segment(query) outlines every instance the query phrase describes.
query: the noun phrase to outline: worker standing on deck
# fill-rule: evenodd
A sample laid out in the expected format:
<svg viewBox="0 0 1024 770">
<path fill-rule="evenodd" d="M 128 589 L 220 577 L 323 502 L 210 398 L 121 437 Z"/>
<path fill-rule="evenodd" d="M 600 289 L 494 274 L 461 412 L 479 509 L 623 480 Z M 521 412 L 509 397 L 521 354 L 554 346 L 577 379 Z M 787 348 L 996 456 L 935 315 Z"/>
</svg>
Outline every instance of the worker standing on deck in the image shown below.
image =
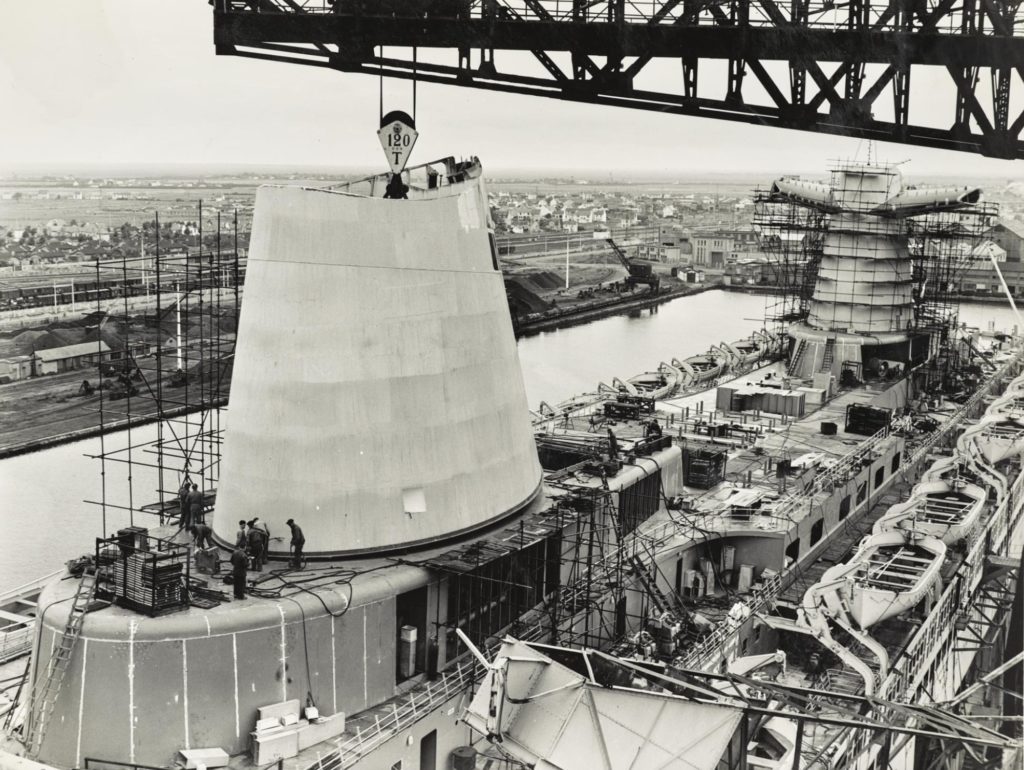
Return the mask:
<svg viewBox="0 0 1024 770">
<path fill-rule="evenodd" d="M 247 557 L 244 550 L 240 548 L 236 548 L 233 552 L 230 559 L 232 570 L 234 593 L 234 599 L 244 599 L 246 595 L 245 592 L 247 568 Z"/>
<path fill-rule="evenodd" d="M 269 538 L 269 532 L 264 525 L 260 522 L 258 518 L 255 518 L 248 522 L 248 528 L 247 539 L 249 555 L 252 559 L 253 568 L 258 571 L 261 571 L 266 559 L 266 549 Z"/>
<path fill-rule="evenodd" d="M 304 535 L 301 528 L 295 523 L 293 519 L 288 519 L 285 523 L 289 526 L 292 535 L 291 542 L 293 549 L 292 567 L 300 570 L 302 561 L 302 554 L 305 541 Z"/>
<path fill-rule="evenodd" d="M 200 492 L 197 484 L 193 483 L 187 499 L 189 508 L 191 523 L 195 524 L 204 523 L 204 494 Z"/>
<path fill-rule="evenodd" d="M 248 541 L 246 529 L 246 524 L 245 520 L 239 520 L 239 529 L 236 535 L 235 547 L 240 548 L 244 550 L 247 547 Z"/>
<path fill-rule="evenodd" d="M 191 523 L 190 518 L 189 500 L 188 499 L 190 488 L 190 478 L 186 476 L 179 490 L 178 497 L 180 506 L 179 529 L 187 529 Z"/>
</svg>

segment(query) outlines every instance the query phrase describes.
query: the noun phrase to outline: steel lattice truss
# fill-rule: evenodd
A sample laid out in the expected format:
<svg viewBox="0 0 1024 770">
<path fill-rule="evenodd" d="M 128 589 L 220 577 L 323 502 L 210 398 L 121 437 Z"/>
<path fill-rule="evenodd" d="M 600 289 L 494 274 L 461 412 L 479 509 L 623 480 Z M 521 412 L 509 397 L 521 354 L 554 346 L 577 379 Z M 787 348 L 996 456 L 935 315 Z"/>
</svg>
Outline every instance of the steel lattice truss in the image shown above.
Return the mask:
<svg viewBox="0 0 1024 770">
<path fill-rule="evenodd" d="M 728 120 L 972 152 L 1000 158 L 1024 158 L 1024 113 L 1011 110 L 1011 90 L 1024 88 L 1024 39 L 1014 35 L 1024 19 L 1017 0 L 600 0 L 213 0 L 217 53 L 307 64 L 340 70 Z M 950 100 L 942 126 L 922 125 L 913 104 L 933 103 L 937 93 L 926 84 L 912 89 L 912 73 L 927 68 L 945 72 Z M 543 66 L 503 72 L 497 66 L 495 51 L 529 51 Z M 659 78 L 653 90 L 636 87 L 648 65 L 659 60 L 672 61 L 675 77 Z M 399 56 L 383 56 L 384 46 L 400 49 Z"/>
</svg>

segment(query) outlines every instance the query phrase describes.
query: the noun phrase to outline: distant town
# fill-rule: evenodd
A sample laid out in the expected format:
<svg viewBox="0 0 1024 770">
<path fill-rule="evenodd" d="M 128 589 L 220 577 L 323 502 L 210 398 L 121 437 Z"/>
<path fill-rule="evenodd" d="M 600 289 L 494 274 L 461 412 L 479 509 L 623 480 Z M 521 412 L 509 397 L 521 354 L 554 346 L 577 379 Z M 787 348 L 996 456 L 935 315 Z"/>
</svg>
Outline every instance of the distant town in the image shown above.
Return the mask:
<svg viewBox="0 0 1024 770">
<path fill-rule="evenodd" d="M 61 274 L 86 270 L 88 265 L 144 255 L 199 253 L 201 238 L 203 249 L 236 249 L 244 258 L 256 189 L 260 184 L 280 182 L 326 187 L 344 180 L 337 175 L 240 173 L 232 175 L 174 178 L 57 176 L 19 177 L 0 180 L 0 310 L 69 300 L 56 286 Z M 592 245 L 615 235 L 634 258 L 705 271 L 708 279 L 743 285 L 771 284 L 768 257 L 753 226 L 755 186 L 767 187 L 771 180 L 731 178 L 651 183 L 592 181 L 584 179 L 499 179 L 488 182 L 489 196 L 499 253 L 514 275 L 527 257 L 557 259 L 562 252 L 586 253 L 593 262 Z M 990 261 L 1001 263 L 1007 283 L 1014 295 L 1024 295 L 1024 183 L 1004 181 L 985 187 L 986 200 L 999 204 L 999 212 L 969 265 L 959 277 L 959 292 L 968 296 L 998 295 L 1002 290 Z"/>
</svg>

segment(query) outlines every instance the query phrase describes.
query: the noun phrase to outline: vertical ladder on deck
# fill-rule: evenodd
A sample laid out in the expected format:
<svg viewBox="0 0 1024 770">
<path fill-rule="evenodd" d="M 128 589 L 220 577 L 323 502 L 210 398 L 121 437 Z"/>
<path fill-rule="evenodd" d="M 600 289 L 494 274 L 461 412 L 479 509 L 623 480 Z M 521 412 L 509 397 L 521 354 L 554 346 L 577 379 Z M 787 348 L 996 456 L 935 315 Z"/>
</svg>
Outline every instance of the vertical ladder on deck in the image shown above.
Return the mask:
<svg viewBox="0 0 1024 770">
<path fill-rule="evenodd" d="M 71 605 L 67 622 L 59 642 L 47 662 L 46 670 L 37 674 L 30 691 L 25 726 L 24 741 L 30 756 L 35 756 L 40 748 L 49 717 L 53 709 L 81 629 L 84 617 L 95 597 L 97 581 L 95 576 L 84 574 L 79 582 Z"/>
<path fill-rule="evenodd" d="M 829 338 L 826 343 L 825 349 L 824 350 L 822 363 L 819 369 L 820 372 L 830 372 L 833 361 L 834 361 L 835 341 L 833 338 Z"/>
<path fill-rule="evenodd" d="M 799 366 L 806 352 L 807 346 L 807 342 L 802 339 L 797 340 L 797 345 L 792 358 L 786 370 L 787 374 L 791 376 L 795 372 L 799 371 Z"/>
</svg>

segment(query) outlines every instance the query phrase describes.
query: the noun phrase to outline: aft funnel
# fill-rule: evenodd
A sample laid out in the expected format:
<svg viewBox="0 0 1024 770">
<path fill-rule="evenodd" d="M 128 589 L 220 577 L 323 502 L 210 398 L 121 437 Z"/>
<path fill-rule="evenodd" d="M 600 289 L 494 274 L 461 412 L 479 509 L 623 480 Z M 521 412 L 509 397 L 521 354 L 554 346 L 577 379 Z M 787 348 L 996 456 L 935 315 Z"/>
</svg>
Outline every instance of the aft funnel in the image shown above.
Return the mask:
<svg viewBox="0 0 1024 770">
<path fill-rule="evenodd" d="M 271 541 L 271 551 L 287 551 L 289 517 L 304 529 L 307 555 L 342 555 L 383 551 L 430 543 L 485 526 L 519 509 L 536 495 L 541 476 L 503 282 L 489 230 L 488 204 L 477 163 L 456 164 L 449 159 L 442 174 L 426 173 L 422 190 L 411 180 L 408 200 L 383 199 L 384 185 L 368 179 L 366 196 L 346 191 L 269 186 L 258 190 L 230 400 L 230 413 L 214 522 L 216 537 L 233 542 L 238 520 L 259 516 L 282 541 Z"/>
<path fill-rule="evenodd" d="M 805 322 L 792 324 L 788 330 L 792 343 L 788 373 L 805 379 L 824 372 L 840 376 L 849 363 L 878 371 L 882 362 L 899 370 L 927 356 L 928 338 L 915 331 L 915 313 L 925 288 L 913 271 L 909 218 L 940 211 L 960 209 L 977 204 L 981 190 L 969 187 L 906 188 L 897 166 L 848 163 L 834 168 L 829 184 L 784 178 L 774 182 L 771 193 L 773 201 L 787 201 L 828 215 L 823 228 L 820 259 Z"/>
</svg>

